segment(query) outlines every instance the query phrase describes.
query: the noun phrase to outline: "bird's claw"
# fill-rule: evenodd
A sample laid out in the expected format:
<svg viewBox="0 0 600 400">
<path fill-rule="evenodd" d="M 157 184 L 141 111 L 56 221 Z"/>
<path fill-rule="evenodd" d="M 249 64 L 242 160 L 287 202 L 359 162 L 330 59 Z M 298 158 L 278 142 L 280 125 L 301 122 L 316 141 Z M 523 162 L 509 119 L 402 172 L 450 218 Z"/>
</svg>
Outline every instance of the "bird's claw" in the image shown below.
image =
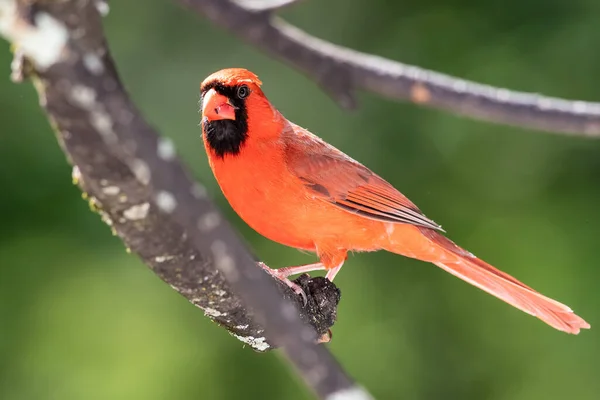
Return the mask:
<svg viewBox="0 0 600 400">
<path fill-rule="evenodd" d="M 328 331 L 322 335 L 317 339 L 317 344 L 325 343 L 329 343 L 331 340 L 333 335 L 331 329 L 328 329 Z"/>
<path fill-rule="evenodd" d="M 307 296 L 304 290 L 297 284 L 287 278 L 281 278 L 279 279 L 283 280 L 296 294 L 301 296 L 303 300 L 303 306 L 306 307 L 308 300 Z"/>
<path fill-rule="evenodd" d="M 308 300 L 307 295 L 300 285 L 292 281 L 285 275 L 281 273 L 276 269 L 272 269 L 262 262 L 258 262 L 259 266 L 268 273 L 275 278 L 281 281 L 293 290 L 296 294 L 301 296 L 303 300 L 303 306 L 307 306 Z"/>
</svg>

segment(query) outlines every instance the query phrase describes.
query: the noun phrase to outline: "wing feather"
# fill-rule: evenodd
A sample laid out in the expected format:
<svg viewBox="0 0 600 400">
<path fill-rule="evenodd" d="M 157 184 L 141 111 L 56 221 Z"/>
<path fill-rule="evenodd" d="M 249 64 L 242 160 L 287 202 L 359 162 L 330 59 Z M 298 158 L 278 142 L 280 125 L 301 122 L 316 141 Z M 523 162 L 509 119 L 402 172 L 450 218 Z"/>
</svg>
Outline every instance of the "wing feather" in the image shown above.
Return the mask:
<svg viewBox="0 0 600 400">
<path fill-rule="evenodd" d="M 422 213 L 417 206 L 387 182 L 367 168 L 306 130 L 290 122 L 281 135 L 285 145 L 285 159 L 288 169 L 301 180 L 314 196 L 321 198 L 349 212 L 371 219 L 387 222 L 411 224 L 442 231 L 441 227 Z"/>
</svg>

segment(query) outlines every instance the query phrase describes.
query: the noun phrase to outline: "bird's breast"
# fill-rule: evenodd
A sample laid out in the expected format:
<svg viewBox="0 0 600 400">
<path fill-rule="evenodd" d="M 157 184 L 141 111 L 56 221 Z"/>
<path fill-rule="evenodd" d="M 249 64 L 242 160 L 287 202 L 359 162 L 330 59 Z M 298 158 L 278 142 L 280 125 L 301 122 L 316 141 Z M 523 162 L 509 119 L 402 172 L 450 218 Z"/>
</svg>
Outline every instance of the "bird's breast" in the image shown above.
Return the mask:
<svg viewBox="0 0 600 400">
<path fill-rule="evenodd" d="M 294 247 L 310 250 L 314 247 L 313 242 L 303 229 L 303 224 L 306 219 L 307 205 L 306 192 L 298 180 L 286 169 L 282 155 L 275 149 L 265 149 L 261 151 L 245 148 L 238 156 L 228 156 L 211 160 L 211 167 L 224 195 L 237 214 L 251 227 L 263 236 L 280 243 Z"/>
<path fill-rule="evenodd" d="M 361 243 L 372 243 L 373 229 L 383 229 L 383 224 L 365 219 L 344 211 L 324 200 L 316 197 L 306 187 L 302 181 L 288 170 L 285 164 L 283 155 L 276 150 L 262 151 L 250 151 L 246 148 L 237 156 L 229 156 L 211 159 L 211 167 L 224 195 L 237 214 L 252 228 L 262 235 L 281 244 L 305 250 L 314 251 L 321 246 L 358 249 L 369 247 Z"/>
</svg>

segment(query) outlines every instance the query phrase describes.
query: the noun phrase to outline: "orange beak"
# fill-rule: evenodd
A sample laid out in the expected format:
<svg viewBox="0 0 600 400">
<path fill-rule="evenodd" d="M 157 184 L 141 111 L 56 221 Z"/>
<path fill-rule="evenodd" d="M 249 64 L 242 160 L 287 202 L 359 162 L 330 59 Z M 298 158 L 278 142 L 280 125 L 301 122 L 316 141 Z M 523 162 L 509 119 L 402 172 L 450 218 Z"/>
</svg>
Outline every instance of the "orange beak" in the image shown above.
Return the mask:
<svg viewBox="0 0 600 400">
<path fill-rule="evenodd" d="M 233 106 L 228 98 L 218 93 L 213 89 L 211 89 L 204 95 L 202 113 L 209 121 L 229 119 L 230 120 L 235 120 L 235 111 L 238 107 Z"/>
</svg>

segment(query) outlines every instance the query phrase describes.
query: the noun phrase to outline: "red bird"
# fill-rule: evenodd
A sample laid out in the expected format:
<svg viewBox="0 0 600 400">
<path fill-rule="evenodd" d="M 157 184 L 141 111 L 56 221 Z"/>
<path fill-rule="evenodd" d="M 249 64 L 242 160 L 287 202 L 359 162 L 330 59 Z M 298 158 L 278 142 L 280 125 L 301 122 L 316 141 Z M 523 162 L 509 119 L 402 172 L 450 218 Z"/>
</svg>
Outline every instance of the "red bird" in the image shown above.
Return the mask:
<svg viewBox="0 0 600 400">
<path fill-rule="evenodd" d="M 429 262 L 527 313 L 537 317 L 556 329 L 574 334 L 591 326 L 566 306 L 541 294 L 512 277 L 481 260 L 443 236 L 441 227 L 422 213 L 416 205 L 378 175 L 305 129 L 287 120 L 269 101 L 261 89 L 261 81 L 250 71 L 238 68 L 221 70 L 207 77 L 201 85 L 203 139 L 210 166 L 227 200 L 244 221 L 260 234 L 278 243 L 316 253 L 319 259 L 317 263 L 273 270 L 263 265 L 273 276 L 282 280 L 299 293 L 301 289 L 287 278 L 291 275 L 317 270 L 327 270 L 326 277 L 332 281 L 347 258 L 348 251 L 372 251 L 383 250 Z"/>
</svg>

